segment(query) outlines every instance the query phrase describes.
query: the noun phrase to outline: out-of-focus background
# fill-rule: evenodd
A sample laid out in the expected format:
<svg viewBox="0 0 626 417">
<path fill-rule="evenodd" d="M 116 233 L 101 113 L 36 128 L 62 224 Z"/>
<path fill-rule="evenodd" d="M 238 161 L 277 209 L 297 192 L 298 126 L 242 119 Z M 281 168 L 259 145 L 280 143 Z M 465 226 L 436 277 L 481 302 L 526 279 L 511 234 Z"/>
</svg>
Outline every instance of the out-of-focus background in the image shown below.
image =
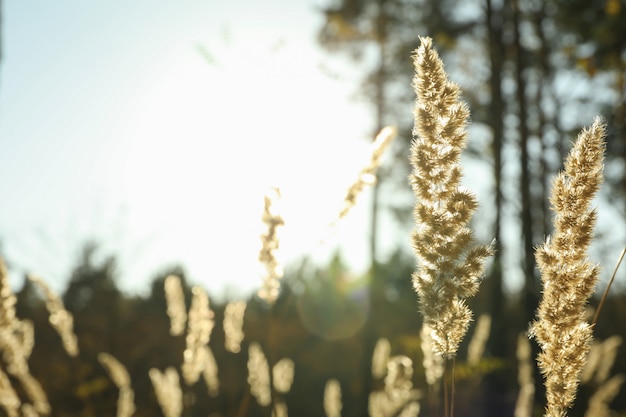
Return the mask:
<svg viewBox="0 0 626 417">
<path fill-rule="evenodd" d="M 325 18 L 315 4 L 304 2 L 235 2 L 224 5 L 206 1 L 193 1 L 180 5 L 164 2 L 107 2 L 96 6 L 72 3 L 8 2 L 3 5 L 3 45 L 0 144 L 3 201 L 0 216 L 0 242 L 15 272 L 36 272 L 61 289 L 80 248 L 88 240 L 98 241 L 103 254 L 116 254 L 122 288 L 133 293 L 145 291 L 150 277 L 166 265 L 184 264 L 193 280 L 206 285 L 215 292 L 250 293 L 259 283 L 256 259 L 264 194 L 274 185 L 283 189 L 284 218 L 291 225 L 284 233 L 284 258 L 291 259 L 317 248 L 325 224 L 331 222 L 345 191 L 367 157 L 367 142 L 374 128 L 367 107 L 350 99 L 356 90 L 352 80 L 363 71 L 329 56 L 317 45 L 316 34 Z M 353 239 L 347 250 L 359 269 L 367 267 L 365 246 Z M 344 235 L 365 236 L 367 209 L 362 209 Z M 331 72 L 340 70 L 342 79 Z"/>
<path fill-rule="evenodd" d="M 264 194 L 274 186 L 281 188 L 280 258 L 287 267 L 280 311 L 291 320 L 280 341 L 316 339 L 324 353 L 357 351 L 341 370 L 325 358 L 324 378 L 340 371 L 349 393 L 344 415 L 365 415 L 367 394 L 377 381 L 350 379 L 367 369 L 375 338 L 390 337 L 393 347 L 419 361 L 419 319 L 409 277 L 415 263 L 410 244 L 412 196 L 407 181 L 413 102 L 411 55 L 421 36 L 431 36 L 451 78 L 461 86 L 472 113 L 468 150 L 463 157 L 465 184 L 477 193 L 481 206 L 473 221 L 479 241 L 497 240 L 498 249 L 473 310 L 494 317 L 486 354 L 493 361 L 469 374 L 467 385 L 479 393 L 474 415 L 510 415 L 516 393 L 514 339 L 534 316 L 541 288 L 532 252 L 551 231 L 549 186 L 578 131 L 600 114 L 608 123 L 605 182 L 597 200 L 599 222 L 590 256 L 602 266 L 602 291 L 626 239 L 626 2 L 622 0 L 462 0 L 212 1 L 56 2 L 4 0 L 1 4 L 0 125 L 0 252 L 8 264 L 12 288 L 22 294 L 24 315 L 36 310 L 23 276 L 36 273 L 63 297 L 72 313 L 97 318 L 105 331 L 86 342 L 94 351 L 115 350 L 130 361 L 144 360 L 135 372 L 142 373 L 154 354 L 146 339 L 129 348 L 122 336 L 138 325 L 164 329 L 126 319 L 146 308 L 163 321 L 153 303 L 161 299 L 163 277 L 173 271 L 184 278 L 186 285 L 203 285 L 215 301 L 218 318 L 226 300 L 253 298 L 262 278 L 258 260 Z M 378 172 L 378 184 L 362 193 L 350 214 L 331 229 L 346 191 L 368 159 L 369 144 L 384 125 L 397 125 L 399 133 Z M 617 333 L 626 283 L 621 269 L 597 328 L 601 339 Z M 92 404 L 111 399 L 98 391 L 58 401 L 59 415 L 99 415 Z M 81 376 L 67 374 L 68 384 L 78 389 L 97 372 L 92 366 Z M 179 348 L 154 337 L 168 358 L 176 358 Z M 322 403 L 294 398 L 293 404 L 303 404 L 298 416 Z M 107 315 L 111 300 L 123 304 L 114 323 Z M 214 412 L 235 416 L 226 405 L 240 394 L 234 394 Z M 312 372 L 306 386 L 319 386 L 324 377 Z M 306 354 L 299 359 L 313 369 L 321 365 Z M 537 410 L 541 410 L 541 376 L 537 374 Z M 574 413 L 584 414 L 588 388 Z M 626 370 L 622 354 L 615 369 Z M 624 412 L 626 404 L 622 398 L 614 406 Z M 259 329 L 250 324 L 250 341 Z M 348 314 L 341 303 L 355 307 Z M 48 372 L 41 362 L 40 376 Z"/>
</svg>

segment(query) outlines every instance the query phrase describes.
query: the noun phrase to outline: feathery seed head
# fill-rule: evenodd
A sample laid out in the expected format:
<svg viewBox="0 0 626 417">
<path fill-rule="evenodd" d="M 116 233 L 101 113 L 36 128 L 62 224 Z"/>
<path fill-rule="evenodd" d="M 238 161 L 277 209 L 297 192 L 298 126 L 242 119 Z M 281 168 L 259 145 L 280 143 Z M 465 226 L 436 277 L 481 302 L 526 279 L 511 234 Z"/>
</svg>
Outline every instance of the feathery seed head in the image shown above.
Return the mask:
<svg viewBox="0 0 626 417">
<path fill-rule="evenodd" d="M 421 329 L 420 333 L 421 345 L 421 349 L 423 353 L 423 365 L 427 382 L 430 387 L 435 386 L 442 377 L 444 372 L 444 361 L 442 356 L 434 354 L 434 350 L 432 346 L 432 330 L 428 325 L 424 324 Z"/>
<path fill-rule="evenodd" d="M 275 204 L 281 196 L 279 188 L 274 187 L 272 191 L 264 197 L 264 211 L 262 217 L 262 221 L 266 225 L 267 229 L 261 236 L 262 243 L 258 258 L 265 270 L 264 274 L 262 287 L 258 292 L 259 297 L 271 304 L 275 302 L 279 295 L 280 283 L 280 279 L 283 275 L 283 271 L 281 263 L 277 260 L 277 254 L 279 247 L 278 228 L 284 225 L 284 221 L 280 214 L 276 213 Z"/>
<path fill-rule="evenodd" d="M 0 328 L 8 326 L 15 320 L 15 308 L 16 298 L 10 287 L 7 268 L 3 258 L 0 256 Z"/>
<path fill-rule="evenodd" d="M 240 350 L 241 343 L 244 338 L 243 328 L 244 318 L 247 303 L 244 301 L 232 301 L 227 304 L 224 311 L 223 329 L 225 337 L 224 342 L 226 350 L 233 353 L 238 353 Z"/>
<path fill-rule="evenodd" d="M 201 353 L 200 354 L 201 360 L 203 361 L 202 370 L 202 375 L 208 390 L 208 394 L 212 397 L 216 397 L 219 393 L 219 386 L 220 386 L 218 374 L 218 367 L 217 362 L 214 356 L 212 351 L 208 345 L 204 345 L 199 349 Z"/>
<path fill-rule="evenodd" d="M 535 337 L 541 349 L 537 362 L 545 379 L 547 401 L 546 416 L 565 416 L 573 401 L 592 341 L 592 329 L 586 320 L 586 304 L 593 291 L 599 275 L 599 268 L 586 259 L 586 252 L 591 240 L 596 218 L 595 212 L 589 207 L 603 179 L 602 174 L 605 128 L 600 119 L 596 118 L 592 126 L 580 133 L 565 162 L 565 169 L 554 180 L 551 199 L 552 208 L 555 213 L 554 224 L 555 232 L 536 251 L 536 258 L 543 285 L 543 294 L 537 313 L 537 319 L 532 323 L 530 334 Z"/>
<path fill-rule="evenodd" d="M 268 362 L 263 352 L 261 346 L 256 342 L 252 342 L 249 347 L 248 366 L 248 382 L 250 386 L 250 392 L 261 406 L 268 406 L 271 402 L 270 372 Z"/>
<path fill-rule="evenodd" d="M 294 376 L 295 370 L 295 365 L 292 359 L 287 358 L 283 358 L 274 365 L 272 372 L 274 387 L 277 392 L 285 394 L 289 392 L 293 383 Z"/>
<path fill-rule="evenodd" d="M 212 330 L 214 326 L 214 312 L 210 309 L 208 296 L 204 290 L 198 286 L 192 287 L 192 301 L 188 316 L 188 326 L 186 338 L 186 346 L 183 357 L 184 361 L 182 367 L 182 371 L 185 382 L 189 385 L 193 384 L 197 381 L 204 370 L 208 362 L 207 344 L 209 343 Z"/>
<path fill-rule="evenodd" d="M 45 304 L 50 316 L 48 320 L 61 337 L 63 345 L 67 353 L 71 356 L 77 356 L 79 353 L 78 341 L 73 329 L 74 326 L 73 315 L 66 310 L 60 297 L 52 291 L 46 283 L 40 278 L 33 276 L 28 276 L 28 279 L 41 289 L 45 296 L 46 300 Z"/>
<path fill-rule="evenodd" d="M 391 346 L 389 340 L 385 338 L 379 338 L 375 346 L 372 357 L 372 376 L 376 378 L 383 378 L 385 374 L 389 357 L 391 350 Z"/>
<path fill-rule="evenodd" d="M 376 173 L 382 162 L 382 157 L 385 151 L 397 134 L 397 129 L 392 126 L 387 126 L 380 131 L 372 144 L 369 161 L 360 171 L 356 181 L 349 187 L 343 200 L 342 205 L 337 218 L 331 225 L 331 227 L 335 225 L 337 221 L 345 217 L 356 204 L 357 197 L 361 194 L 365 187 L 373 185 L 377 182 L 377 178 Z"/>
<path fill-rule="evenodd" d="M 156 397 L 162 411 L 165 417 L 180 417 L 182 412 L 183 402 L 182 390 L 180 386 L 178 373 L 174 367 L 169 367 L 163 372 L 154 367 L 149 370 L 149 377 L 153 385 Z"/>
<path fill-rule="evenodd" d="M 451 358 L 455 355 L 472 319 L 472 314 L 464 300 L 476 294 L 483 273 L 486 260 L 493 253 L 493 245 L 474 245 L 473 234 L 468 225 L 478 204 L 473 194 L 461 186 L 462 172 L 460 165 L 460 155 L 466 144 L 466 128 L 469 111 L 467 105 L 459 99 L 460 93 L 458 86 L 448 80 L 441 59 L 433 48 L 431 38 L 420 38 L 421 44 L 414 55 L 415 75 L 413 83 L 417 98 L 415 109 L 414 139 L 411 148 L 410 160 L 412 167 L 410 183 L 417 198 L 414 214 L 416 225 L 412 235 L 412 245 L 420 267 L 413 275 L 413 283 L 420 302 L 420 310 L 431 333 L 433 350 L 439 355 Z"/>
<path fill-rule="evenodd" d="M 187 318 L 185 298 L 181 282 L 179 277 L 174 275 L 168 275 L 164 282 L 164 288 L 167 305 L 167 313 L 170 318 L 170 335 L 175 336 L 182 335 L 185 329 Z"/>
<path fill-rule="evenodd" d="M 325 413 L 327 417 L 341 417 L 342 402 L 341 393 L 341 387 L 339 381 L 335 379 L 332 379 L 327 381 L 324 392 L 324 407 Z"/>
<path fill-rule="evenodd" d="M 116 386 L 119 390 L 117 409 L 117 417 L 131 417 L 136 410 L 134 402 L 134 392 L 131 386 L 131 382 L 129 374 L 127 370 L 116 358 L 109 354 L 103 352 L 98 355 L 98 359 L 105 369 Z"/>
</svg>

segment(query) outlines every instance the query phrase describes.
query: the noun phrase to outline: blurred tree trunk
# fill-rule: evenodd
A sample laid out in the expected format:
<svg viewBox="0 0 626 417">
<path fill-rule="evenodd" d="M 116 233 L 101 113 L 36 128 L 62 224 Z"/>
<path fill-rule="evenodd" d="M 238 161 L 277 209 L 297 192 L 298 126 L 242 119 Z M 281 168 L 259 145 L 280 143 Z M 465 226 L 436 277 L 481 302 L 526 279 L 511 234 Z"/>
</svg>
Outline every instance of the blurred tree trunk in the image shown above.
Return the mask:
<svg viewBox="0 0 626 417">
<path fill-rule="evenodd" d="M 539 296 L 537 280 L 535 276 L 533 218 L 533 201 L 531 193 L 532 182 L 529 149 L 530 134 L 528 124 L 528 114 L 525 77 L 524 73 L 526 66 L 523 47 L 520 41 L 520 8 L 517 0 L 512 0 L 513 48 L 514 53 L 516 93 L 515 100 L 517 105 L 518 127 L 518 136 L 520 155 L 520 180 L 521 210 L 520 217 L 522 229 L 523 249 L 523 271 L 525 279 L 523 292 L 524 312 L 528 322 L 533 319 Z"/>
<path fill-rule="evenodd" d="M 485 300 L 483 310 L 492 316 L 492 323 L 491 334 L 496 336 L 489 337 L 486 348 L 491 357 L 504 358 L 508 356 L 510 325 L 505 308 L 503 286 L 503 273 L 502 268 L 503 250 L 502 218 L 503 202 L 502 158 L 505 135 L 504 128 L 504 122 L 506 114 L 505 99 L 503 95 L 502 86 L 505 58 L 505 46 L 503 38 L 503 29 L 506 20 L 505 5 L 496 6 L 492 0 L 486 0 L 485 18 L 487 37 L 487 46 L 490 71 L 488 83 L 491 94 L 490 101 L 487 105 L 487 123 L 491 126 L 492 136 L 491 148 L 493 160 L 492 170 L 494 181 L 494 205 L 493 236 L 496 241 L 495 251 L 492 268 L 484 284 Z M 502 373 L 493 373 L 485 376 L 483 398 L 486 412 L 490 415 L 502 415 L 507 413 L 506 397 L 507 385 Z"/>
<path fill-rule="evenodd" d="M 533 21 L 539 44 L 538 55 L 539 59 L 538 66 L 538 85 L 536 97 L 536 102 L 538 122 L 538 136 L 541 140 L 542 145 L 541 149 L 540 164 L 541 201 L 542 235 L 547 235 L 551 233 L 552 225 L 549 204 L 550 177 L 551 171 L 548 160 L 548 138 L 551 129 L 553 137 L 553 146 L 557 147 L 558 155 L 562 154 L 561 145 L 563 133 L 559 126 L 558 116 L 547 111 L 542 103 L 551 103 L 556 107 L 557 99 L 553 89 L 554 73 L 549 61 L 552 50 L 545 33 L 544 24 L 546 19 L 545 4 L 541 4 L 534 14 Z"/>
<path fill-rule="evenodd" d="M 385 92 L 388 86 L 386 70 L 387 19 L 384 9 L 385 0 L 377 0 L 378 13 L 375 18 L 376 26 L 375 32 L 376 46 L 378 50 L 378 65 L 375 76 L 375 107 L 376 121 L 375 131 L 372 136 L 373 140 L 385 125 L 385 116 L 388 112 L 385 100 L 386 96 Z M 378 227 L 380 216 L 380 208 L 379 203 L 381 184 L 384 179 L 379 170 L 376 181 L 372 190 L 372 200 L 370 213 L 371 219 L 370 254 L 370 317 L 376 316 L 374 288 L 382 287 L 382 278 L 379 273 L 378 260 L 378 242 L 379 238 Z M 373 391 L 374 382 L 370 365 L 375 345 L 377 341 L 377 336 L 371 319 L 365 323 L 364 340 L 364 350 L 365 354 L 363 372 L 364 370 L 363 381 L 363 402 L 359 404 L 358 413 L 364 415 L 368 415 L 369 398 L 367 394 Z"/>
<path fill-rule="evenodd" d="M 489 113 L 491 118 L 494 188 L 494 204 L 495 208 L 494 229 L 494 237 L 496 241 L 496 249 L 493 262 L 493 267 L 486 283 L 488 295 L 489 312 L 492 316 L 494 331 L 499 331 L 506 325 L 503 315 L 504 310 L 502 278 L 502 234 L 501 230 L 503 197 L 502 190 L 502 153 L 504 133 L 504 118 L 505 114 L 504 101 L 501 88 L 503 67 L 504 51 L 502 40 L 502 33 L 503 15 L 502 10 L 495 11 L 492 0 L 486 0 L 486 20 L 488 39 L 489 60 L 491 71 L 489 82 L 491 93 L 491 101 L 489 105 Z M 489 338 L 489 349 L 494 356 L 503 358 L 506 353 L 505 338 Z"/>
<path fill-rule="evenodd" d="M 377 25 L 376 34 L 376 44 L 378 51 L 378 66 L 375 78 L 375 102 L 376 124 L 375 131 L 372 137 L 375 138 L 378 133 L 385 127 L 385 115 L 387 111 L 385 103 L 386 75 L 385 55 L 386 49 L 386 29 L 387 19 L 385 15 L 383 6 L 384 0 L 378 0 L 379 10 L 379 14 L 376 18 Z M 379 209 L 379 200 L 380 188 L 382 177 L 378 174 L 378 179 L 373 187 L 372 196 L 371 217 L 370 256 L 371 262 L 372 278 L 376 277 L 376 269 L 378 250 L 378 220 L 380 216 Z"/>
<path fill-rule="evenodd" d="M 626 218 L 626 54 L 626 5 L 623 0 L 610 0 L 599 2 L 591 2 L 587 0 L 545 0 L 546 8 L 557 12 L 550 14 L 553 31 L 560 36 L 548 37 L 560 61 L 564 64 L 566 68 L 558 68 L 558 72 L 570 71 L 579 76 L 583 74 L 586 86 L 582 85 L 576 88 L 586 88 L 588 93 L 582 98 L 575 97 L 566 103 L 570 106 L 577 105 L 581 107 L 580 114 L 586 114 L 585 119 L 564 126 L 569 131 L 568 140 L 583 126 L 590 124 L 592 115 L 602 114 L 608 123 L 605 166 L 605 186 L 610 191 L 604 195 L 622 217 L 614 220 L 620 222 L 621 229 Z M 619 244 L 620 237 L 606 244 Z M 609 94 L 599 92 L 611 90 Z"/>
</svg>

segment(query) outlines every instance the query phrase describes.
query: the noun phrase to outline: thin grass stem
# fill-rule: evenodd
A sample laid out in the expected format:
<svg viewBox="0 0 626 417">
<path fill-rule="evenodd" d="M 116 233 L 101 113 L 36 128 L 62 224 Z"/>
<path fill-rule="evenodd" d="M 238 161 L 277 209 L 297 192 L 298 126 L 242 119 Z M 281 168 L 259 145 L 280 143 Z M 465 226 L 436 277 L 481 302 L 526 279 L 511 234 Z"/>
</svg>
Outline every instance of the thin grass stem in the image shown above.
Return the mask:
<svg viewBox="0 0 626 417">
<path fill-rule="evenodd" d="M 618 270 L 624 257 L 626 253 L 626 246 L 622 251 L 619 257 L 608 284 L 604 292 L 600 302 L 593 318 L 592 326 L 595 326 L 599 316 L 599 314 L 603 307 L 609 292 Z"/>
<path fill-rule="evenodd" d="M 445 362 L 444 379 L 443 384 L 444 382 L 443 392 L 444 390 L 444 417 L 451 417 L 450 412 L 450 381 L 449 383 L 450 375 L 450 359 L 446 359 Z"/>
<path fill-rule="evenodd" d="M 455 389 L 455 365 L 456 357 L 453 357 L 452 360 L 451 378 L 450 385 L 451 383 L 450 390 L 451 388 L 450 408 L 450 417 L 454 417 L 454 411 Z"/>
</svg>

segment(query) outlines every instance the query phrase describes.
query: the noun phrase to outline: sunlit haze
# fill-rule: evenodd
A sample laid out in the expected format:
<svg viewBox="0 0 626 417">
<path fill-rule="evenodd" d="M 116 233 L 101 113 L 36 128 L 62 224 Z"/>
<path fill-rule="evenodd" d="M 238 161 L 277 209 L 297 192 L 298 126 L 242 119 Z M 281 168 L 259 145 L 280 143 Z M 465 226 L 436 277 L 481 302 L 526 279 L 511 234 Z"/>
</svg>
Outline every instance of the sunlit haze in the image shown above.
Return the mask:
<svg viewBox="0 0 626 417">
<path fill-rule="evenodd" d="M 306 253 L 323 258 L 338 244 L 356 270 L 367 265 L 367 196 L 338 229 L 325 247 L 317 243 L 340 206 L 342 195 L 366 159 L 372 124 L 366 107 L 350 100 L 356 84 L 327 76 L 322 65 L 352 75 L 349 67 L 320 50 L 314 37 L 323 20 L 314 3 L 306 1 L 167 2 L 163 1 L 101 2 L 96 5 L 71 1 L 44 2 L 8 0 L 3 3 L 3 37 L 0 83 L 0 248 L 10 264 L 12 283 L 20 285 L 24 272 L 36 272 L 58 290 L 62 290 L 84 242 L 91 238 L 101 243 L 100 255 L 116 255 L 121 289 L 144 293 L 151 278 L 165 267 L 181 263 L 191 282 L 202 284 L 215 293 L 247 293 L 260 284 L 257 261 L 264 193 L 272 186 L 281 187 L 283 198 L 282 257 L 286 262 Z"/>
</svg>

